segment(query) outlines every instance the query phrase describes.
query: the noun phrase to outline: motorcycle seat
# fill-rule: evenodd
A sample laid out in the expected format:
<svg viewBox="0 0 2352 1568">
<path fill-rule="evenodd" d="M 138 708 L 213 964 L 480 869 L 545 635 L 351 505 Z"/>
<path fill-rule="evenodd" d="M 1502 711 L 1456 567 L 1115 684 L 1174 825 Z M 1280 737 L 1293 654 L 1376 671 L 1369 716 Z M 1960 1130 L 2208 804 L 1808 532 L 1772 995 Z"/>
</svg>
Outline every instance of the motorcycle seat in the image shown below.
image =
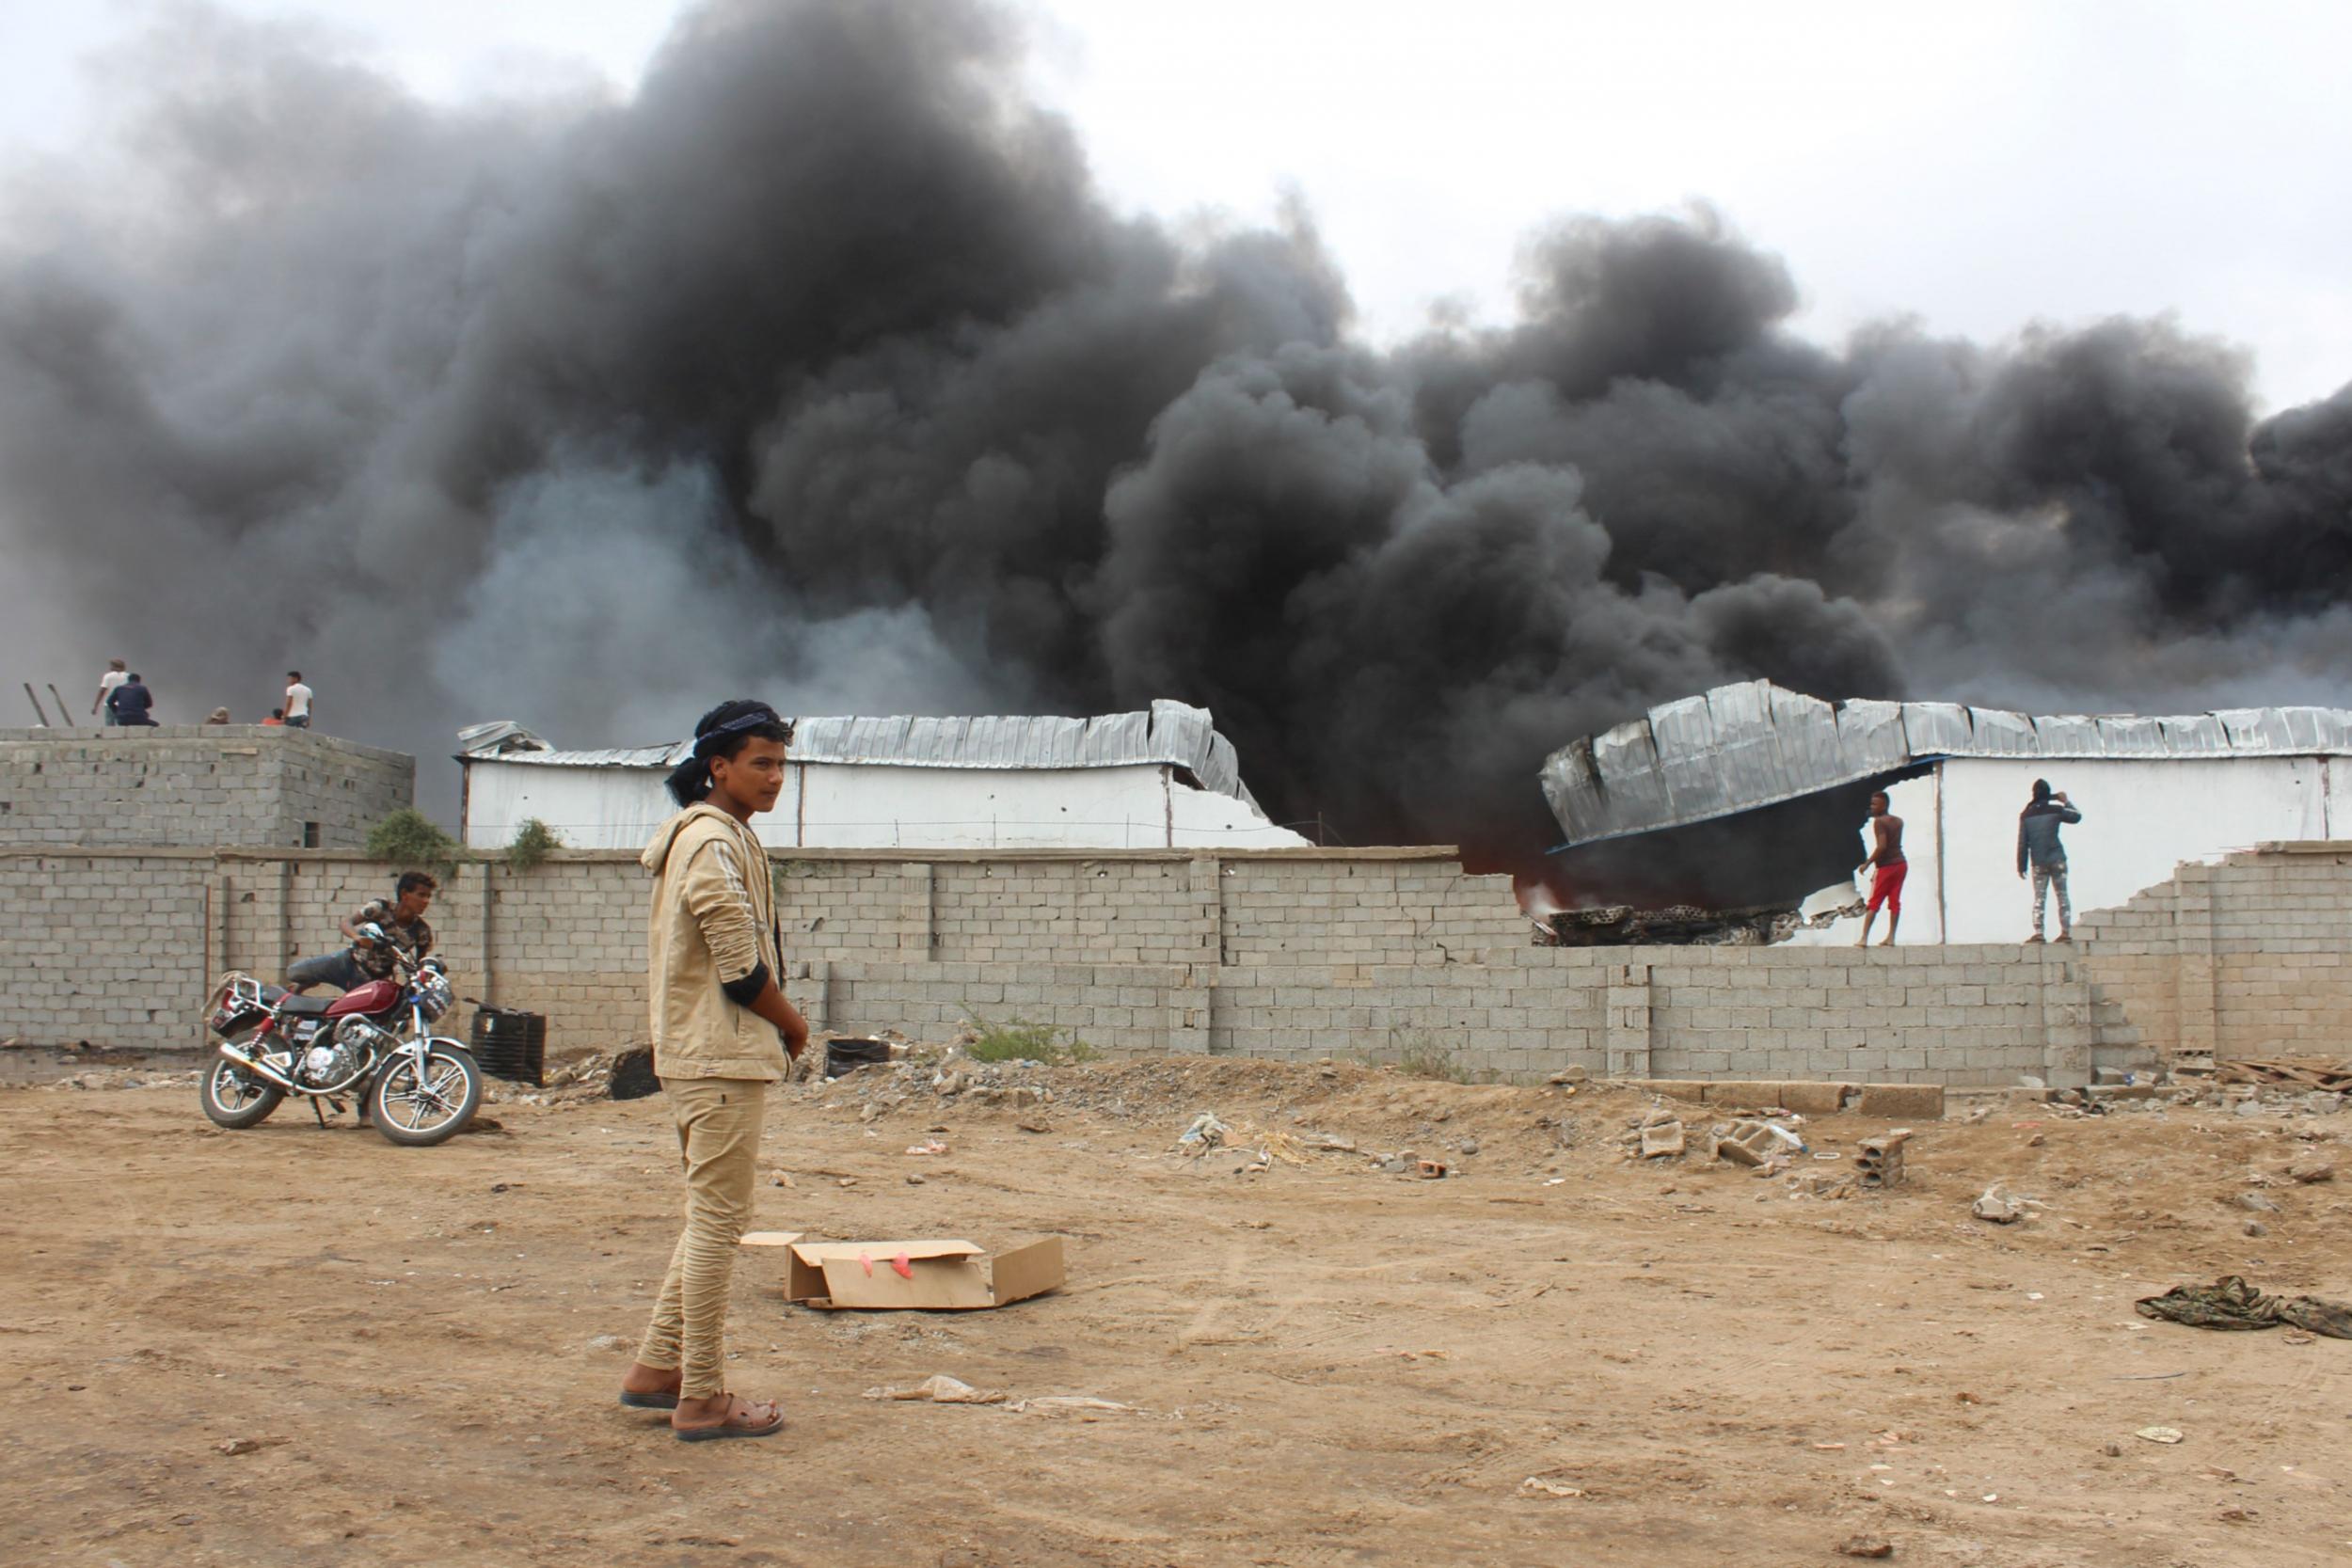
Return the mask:
<svg viewBox="0 0 2352 1568">
<path fill-rule="evenodd" d="M 278 1007 L 281 1012 L 295 1016 L 312 1016 L 325 1015 L 335 1000 L 334 996 L 325 997 L 307 994 L 299 995 L 288 994 L 279 1001 Z"/>
</svg>

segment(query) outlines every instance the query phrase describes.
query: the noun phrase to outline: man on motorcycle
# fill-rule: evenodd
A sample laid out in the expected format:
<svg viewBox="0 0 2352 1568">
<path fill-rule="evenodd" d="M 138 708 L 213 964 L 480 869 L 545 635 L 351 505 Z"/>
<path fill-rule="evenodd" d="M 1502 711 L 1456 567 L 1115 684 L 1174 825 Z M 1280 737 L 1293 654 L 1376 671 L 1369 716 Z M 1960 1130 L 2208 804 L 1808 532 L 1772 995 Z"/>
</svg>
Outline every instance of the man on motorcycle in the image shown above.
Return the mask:
<svg viewBox="0 0 2352 1568">
<path fill-rule="evenodd" d="M 742 1399 L 726 1390 L 724 1330 L 734 1254 L 752 1208 L 767 1088 L 807 1046 L 808 1026 L 780 990 L 781 957 L 769 858 L 748 819 L 773 806 L 783 784 L 789 729 L 767 704 L 737 700 L 711 710 L 698 722 L 692 755 L 671 774 L 667 785 L 684 810 L 660 827 L 641 860 L 654 877 L 649 932 L 649 981 L 654 1063 L 678 1134 L 687 1187 L 687 1218 L 634 1364 L 623 1379 L 620 1402 L 634 1408 L 669 1410 L 679 1440 L 768 1436 L 781 1430 L 785 1419 L 774 1402 Z"/>
<path fill-rule="evenodd" d="M 391 944 L 404 952 L 413 966 L 433 948 L 433 930 L 422 917 L 437 889 L 437 879 L 421 871 L 408 871 L 398 878 L 394 900 L 374 899 L 340 924 L 342 931 L 352 942 L 347 950 L 296 962 L 287 972 L 287 990 L 298 994 L 318 984 L 329 984 L 345 992 L 373 979 L 392 975 L 396 964 L 391 950 L 378 945 L 361 931 L 372 923 L 382 928 Z"/>
</svg>

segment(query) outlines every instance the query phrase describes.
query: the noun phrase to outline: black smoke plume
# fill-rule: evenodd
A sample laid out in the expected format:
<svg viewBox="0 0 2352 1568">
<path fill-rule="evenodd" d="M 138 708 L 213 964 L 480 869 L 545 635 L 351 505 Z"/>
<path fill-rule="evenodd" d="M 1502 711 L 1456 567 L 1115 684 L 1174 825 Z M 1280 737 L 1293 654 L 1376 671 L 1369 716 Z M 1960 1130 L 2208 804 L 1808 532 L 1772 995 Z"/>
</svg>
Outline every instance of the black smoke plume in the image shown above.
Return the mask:
<svg viewBox="0 0 2352 1568">
<path fill-rule="evenodd" d="M 1829 697 L 1923 695 L 2066 710 L 2344 698 L 2352 646 L 2352 391 L 2257 423 L 2241 358 L 2167 322 L 2119 320 L 1986 347 L 1889 324 L 1834 352 L 1791 335 L 1794 281 L 1709 213 L 1554 223 L 1531 241 L 1517 319 L 1375 351 L 1350 334 L 1350 299 L 1308 215 L 1190 242 L 1107 206 L 1068 126 L 1023 98 L 1016 23 L 966 0 L 720 4 L 687 11 L 637 90 L 435 107 L 303 31 L 184 8 L 103 63 L 107 135 L 87 155 L 11 169 L 0 238 L 0 641 L 11 669 L 63 684 L 119 652 L 150 675 L 166 720 L 265 709 L 290 664 L 309 673 L 326 728 L 437 756 L 460 722 L 512 716 L 576 746 L 668 738 L 718 695 L 755 690 L 787 711 L 1108 711 L 1170 696 L 1212 707 L 1278 817 L 1322 816 L 1349 841 L 1459 841 L 1487 863 L 1524 863 L 1551 835 L 1533 773 L 1551 747 L 1712 683 L 1760 675 Z M 1532 217 L 1576 202 L 1566 188 L 1527 193 Z"/>
</svg>

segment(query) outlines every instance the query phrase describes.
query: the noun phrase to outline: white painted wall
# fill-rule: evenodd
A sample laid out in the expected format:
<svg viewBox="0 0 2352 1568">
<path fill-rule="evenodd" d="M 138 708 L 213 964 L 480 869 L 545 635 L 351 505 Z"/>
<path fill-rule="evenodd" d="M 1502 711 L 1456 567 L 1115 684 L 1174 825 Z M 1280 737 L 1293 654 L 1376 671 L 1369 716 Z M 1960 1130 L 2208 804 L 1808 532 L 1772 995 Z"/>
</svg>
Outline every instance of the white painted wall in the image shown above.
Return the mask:
<svg viewBox="0 0 2352 1568">
<path fill-rule="evenodd" d="M 1275 826 L 1239 799 L 1184 785 L 1164 764 L 1063 769 L 961 769 L 817 763 L 792 765 L 776 809 L 753 823 L 764 841 L 774 847 L 962 848 L 1217 847 L 1263 847 L 1304 846 L 1305 837 Z M 576 848 L 635 848 L 674 811 L 659 768 L 555 767 L 485 760 L 470 764 L 465 830 L 469 847 L 494 849 L 508 844 L 520 821 L 535 815 Z"/>
<path fill-rule="evenodd" d="M 1945 911 L 1951 942 L 2020 942 L 2030 932 L 2030 883 L 2017 878 L 2014 862 L 2018 815 L 2030 799 L 2032 781 L 2044 777 L 2084 813 L 2084 821 L 2061 829 L 2075 914 L 2122 905 L 2136 893 L 2169 879 L 2183 862 L 2210 862 L 2261 841 L 2329 838 L 2327 760 L 2313 757 L 2251 757 L 2205 761 L 2162 760 L 2059 761 L 1957 759 L 1943 764 Z M 2055 909 L 2050 910 L 2045 929 L 2056 935 Z"/>
<path fill-rule="evenodd" d="M 2352 785 L 2352 758 L 2246 757 L 2205 760 L 2083 760 L 1960 758 L 1941 763 L 1933 773 L 1892 785 L 1889 808 L 1906 821 L 1905 850 L 1911 863 L 1899 943 L 2021 942 L 2030 931 L 2030 884 L 2015 872 L 2016 824 L 2037 777 L 2068 794 L 2085 820 L 2062 829 L 2075 917 L 2123 904 L 2135 894 L 2169 879 L 2184 862 L 2211 862 L 2262 841 L 2329 838 L 2333 792 Z M 1825 928 L 1798 933 L 1797 945 L 1851 944 L 1859 934 L 1859 920 L 1841 920 Z M 1867 850 L 1867 825 L 1858 824 L 1857 863 Z M 2054 897 L 2044 919 L 2048 935 L 2058 930 Z M 1883 914 L 1872 942 L 1884 933 Z"/>
</svg>

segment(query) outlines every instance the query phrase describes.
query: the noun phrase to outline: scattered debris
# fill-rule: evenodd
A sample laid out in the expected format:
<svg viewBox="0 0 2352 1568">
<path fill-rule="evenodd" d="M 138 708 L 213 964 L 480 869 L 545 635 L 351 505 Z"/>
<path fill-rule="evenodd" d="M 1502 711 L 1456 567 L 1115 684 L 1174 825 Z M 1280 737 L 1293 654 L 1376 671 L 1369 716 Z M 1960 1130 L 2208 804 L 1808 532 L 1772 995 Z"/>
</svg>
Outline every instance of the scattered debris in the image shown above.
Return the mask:
<svg viewBox="0 0 2352 1568">
<path fill-rule="evenodd" d="M 2287 1087 L 2336 1094 L 2352 1094 L 2352 1060 L 2331 1061 L 2325 1059 L 2296 1058 L 2250 1059 L 2235 1058 L 2218 1063 L 2214 1076 L 2217 1084 Z"/>
<path fill-rule="evenodd" d="M 1008 1408 L 1014 1412 L 1091 1411 L 1112 1413 L 1138 1413 L 1139 1407 L 1089 1396 L 1050 1395 L 1030 1397 L 1011 1403 Z"/>
<path fill-rule="evenodd" d="M 1891 1544 L 1882 1538 L 1866 1535 L 1857 1535 L 1850 1538 L 1836 1549 L 1839 1554 L 1854 1558 L 1879 1560 L 1892 1557 L 1894 1548 Z"/>
<path fill-rule="evenodd" d="M 215 1445 L 216 1450 L 225 1455 L 243 1455 L 260 1451 L 264 1445 L 261 1440 L 249 1437 L 240 1437 L 224 1440 Z"/>
<path fill-rule="evenodd" d="M 949 1146 L 944 1141 L 935 1137 L 929 1137 L 921 1144 L 910 1146 L 904 1150 L 905 1155 L 918 1157 L 932 1157 L 947 1154 L 950 1150 Z"/>
<path fill-rule="evenodd" d="M 2136 1309 L 2142 1317 L 2187 1325 L 2228 1330 L 2263 1330 L 2285 1324 L 2331 1338 L 2352 1338 L 2352 1307 L 2313 1297 L 2265 1294 L 2236 1275 L 2226 1276 L 2210 1286 L 2184 1284 L 2161 1295 L 2137 1300 Z"/>
<path fill-rule="evenodd" d="M 935 1374 L 920 1384 L 902 1387 L 879 1386 L 866 1389 L 863 1396 L 870 1401 L 924 1402 L 946 1404 L 1002 1404 L 1009 1397 L 1002 1390 L 979 1389 L 946 1374 Z"/>
<path fill-rule="evenodd" d="M 2177 1445 L 2184 1441 L 2184 1434 L 2179 1429 L 2162 1426 L 2150 1426 L 2137 1430 L 2135 1435 L 2144 1440 L 2164 1445 Z"/>
<path fill-rule="evenodd" d="M 2006 1191 L 1997 1181 L 1986 1189 L 1972 1204 L 1971 1212 L 1977 1218 L 2002 1225 L 2012 1224 L 2028 1217 L 2028 1211 L 2036 1206 L 2031 1200 L 2020 1197 Z"/>
<path fill-rule="evenodd" d="M 1718 1157 L 1735 1164 L 1755 1167 L 1764 1166 L 1783 1145 L 1777 1130 L 1770 1123 L 1753 1118 L 1715 1129 L 1715 1152 Z"/>
<path fill-rule="evenodd" d="M 1681 1155 L 1685 1148 L 1685 1130 L 1681 1122 L 1669 1115 L 1663 1119 L 1641 1128 L 1639 1150 L 1642 1158 L 1647 1159 Z"/>
<path fill-rule="evenodd" d="M 893 1058 L 894 1051 L 890 1042 L 879 1038 L 850 1037 L 830 1039 L 825 1044 L 824 1076 L 829 1079 L 838 1079 L 866 1067 L 888 1064 Z"/>
<path fill-rule="evenodd" d="M 1618 905 L 1561 911 L 1549 916 L 1550 942 L 1537 939 L 1538 944 L 1574 947 L 1668 944 L 1759 946 L 1785 940 L 1803 923 L 1795 904 L 1774 904 L 1722 911 L 1683 904 L 1647 911 Z"/>
<path fill-rule="evenodd" d="M 1222 1145 L 1230 1129 L 1214 1112 L 1204 1111 L 1199 1114 L 1179 1136 L 1178 1146 L 1191 1152 L 1202 1153 Z"/>
<path fill-rule="evenodd" d="M 655 1073 L 652 1048 L 647 1046 L 622 1052 L 613 1058 L 610 1069 L 607 1093 L 612 1101 L 627 1101 L 647 1098 L 660 1092 L 660 1083 Z"/>
<path fill-rule="evenodd" d="M 1549 1478 L 1530 1475 L 1521 1484 L 1519 1491 L 1522 1496 L 1573 1498 L 1588 1496 L 1583 1489 Z"/>
<path fill-rule="evenodd" d="M 2335 1168 L 2332 1163 L 2316 1157 L 2308 1157 L 2292 1163 L 2287 1168 L 2286 1174 L 2296 1182 L 2307 1184 L 2324 1183 L 2334 1180 Z"/>
<path fill-rule="evenodd" d="M 1422 1158 L 1416 1161 L 1415 1173 L 1421 1178 L 1426 1180 L 1442 1179 L 1448 1175 L 1448 1167 L 1444 1162 L 1430 1158 Z"/>
</svg>

